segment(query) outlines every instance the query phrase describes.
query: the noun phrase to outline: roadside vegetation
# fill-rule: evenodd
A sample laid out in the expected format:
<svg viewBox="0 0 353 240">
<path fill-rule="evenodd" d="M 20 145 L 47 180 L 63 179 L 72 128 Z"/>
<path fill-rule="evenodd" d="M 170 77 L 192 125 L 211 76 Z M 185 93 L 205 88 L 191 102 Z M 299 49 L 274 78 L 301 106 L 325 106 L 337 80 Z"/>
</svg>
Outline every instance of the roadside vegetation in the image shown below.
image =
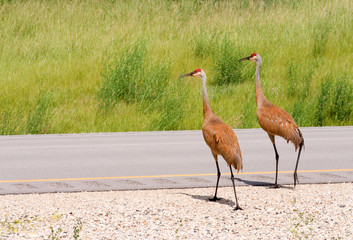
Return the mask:
<svg viewBox="0 0 353 240">
<path fill-rule="evenodd" d="M 353 46 L 351 42 L 353 35 L 353 2 L 349 0 L 323 1 L 319 0 L 251 1 L 161 1 L 44 1 L 34 0 L 30 1 L 0 1 L 0 134 L 27 134 L 169 130 L 200 129 L 202 124 L 202 97 L 200 81 L 192 78 L 178 79 L 180 75 L 201 67 L 207 74 L 209 96 L 213 110 L 233 128 L 257 128 L 254 80 L 255 64 L 236 60 L 257 52 L 262 56 L 263 62 L 261 77 L 263 91 L 270 101 L 289 112 L 301 126 L 353 125 Z"/>
<path fill-rule="evenodd" d="M 39 217 L 38 215 L 32 216 L 25 215 L 15 219 L 8 213 L 5 216 L 5 218 L 0 220 L 0 235 L 1 239 L 27 239 L 28 235 L 37 234 L 36 238 L 42 237 L 46 240 L 71 239 L 81 239 L 80 236 L 84 224 L 81 218 L 78 218 L 74 220 L 69 218 L 72 218 L 72 214 L 65 215 L 55 212 L 47 217 Z M 69 227 L 72 229 L 64 228 L 60 227 L 59 221 L 65 220 L 64 219 L 74 225 Z M 48 230 L 42 227 L 46 222 L 50 225 L 56 225 L 56 227 L 50 226 Z"/>
</svg>

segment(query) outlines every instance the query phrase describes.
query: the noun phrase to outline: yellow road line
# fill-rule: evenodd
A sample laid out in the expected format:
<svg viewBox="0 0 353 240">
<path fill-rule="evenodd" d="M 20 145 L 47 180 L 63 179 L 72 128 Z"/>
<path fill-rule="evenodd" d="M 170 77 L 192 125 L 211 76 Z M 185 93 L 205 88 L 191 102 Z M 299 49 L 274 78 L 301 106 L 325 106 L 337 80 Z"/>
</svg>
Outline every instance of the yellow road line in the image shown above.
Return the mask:
<svg viewBox="0 0 353 240">
<path fill-rule="evenodd" d="M 43 179 L 21 180 L 0 180 L 0 183 L 13 183 L 34 182 L 41 182 L 64 181 L 71 181 L 94 180 L 102 180 L 125 179 L 130 179 L 153 178 L 157 178 L 180 177 L 186 177 L 209 176 L 216 176 L 216 174 L 214 173 L 211 173 L 207 174 L 188 174 L 166 175 L 162 175 L 140 176 L 127 176 L 111 177 L 107 177 L 85 178 L 72 178 L 50 179 Z M 300 173 L 305 173 L 326 172 L 340 172 L 353 171 L 353 169 L 327 169 L 325 170 L 301 170 L 297 172 Z M 273 174 L 276 172 L 272 171 L 267 171 L 269 172 L 248 172 L 238 173 L 241 175 L 246 175 L 267 174 Z M 293 171 L 279 171 L 279 173 L 293 173 Z M 222 175 L 230 175 L 230 173 L 225 173 Z"/>
</svg>

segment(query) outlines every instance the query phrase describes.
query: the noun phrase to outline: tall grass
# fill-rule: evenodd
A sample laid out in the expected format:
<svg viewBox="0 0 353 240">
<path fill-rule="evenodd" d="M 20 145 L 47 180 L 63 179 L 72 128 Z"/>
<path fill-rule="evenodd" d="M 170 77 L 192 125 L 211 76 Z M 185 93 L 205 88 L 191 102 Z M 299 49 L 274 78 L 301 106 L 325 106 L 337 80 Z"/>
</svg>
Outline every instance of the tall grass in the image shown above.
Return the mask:
<svg viewBox="0 0 353 240">
<path fill-rule="evenodd" d="M 240 71 L 241 67 L 240 63 L 237 60 L 237 56 L 241 56 L 239 53 L 245 52 L 239 50 L 239 46 L 236 46 L 236 41 L 231 41 L 227 34 L 221 41 L 217 47 L 218 51 L 216 51 L 214 63 L 214 82 L 218 85 L 226 85 L 231 83 L 236 84 L 243 82 L 244 80 L 242 77 L 242 72 Z"/>
<path fill-rule="evenodd" d="M 177 80 L 179 75 L 201 67 L 208 75 L 208 89 L 213 109 L 226 122 L 233 127 L 242 128 L 258 127 L 254 99 L 254 80 L 255 64 L 247 62 L 239 64 L 236 60 L 255 52 L 261 53 L 263 61 L 261 76 L 263 91 L 270 101 L 291 113 L 300 126 L 353 125 L 352 107 L 353 47 L 351 41 L 353 34 L 353 2 L 348 0 L 323 1 L 319 0 L 270 1 L 266 0 L 236 1 L 164 1 L 160 0 L 144 1 L 34 1 L 0 1 L 0 134 L 13 134 L 55 133 L 200 129 L 202 124 L 202 108 L 201 83 L 196 79 Z"/>
<path fill-rule="evenodd" d="M 100 92 L 100 97 L 102 104 L 106 107 L 110 107 L 115 104 L 119 101 L 123 101 L 128 102 L 136 101 L 145 90 L 143 86 L 145 80 L 149 82 L 149 79 L 145 79 L 145 72 L 143 66 L 145 58 L 146 51 L 146 47 L 144 43 L 140 44 L 137 44 L 131 48 L 126 49 L 123 54 L 112 69 L 107 70 L 107 73 L 104 73 L 105 81 L 102 86 Z"/>
<path fill-rule="evenodd" d="M 320 89 L 318 94 L 315 115 L 315 121 L 316 125 L 321 126 L 325 125 L 325 121 L 328 124 L 335 122 L 339 124 L 351 118 L 353 110 L 352 105 L 353 107 L 353 85 L 352 81 L 347 81 L 344 75 L 339 76 L 336 80 L 331 75 L 327 75 L 321 85 L 321 89 Z"/>
<path fill-rule="evenodd" d="M 33 134 L 45 133 L 49 131 L 50 126 L 49 121 L 50 123 L 50 106 L 53 98 L 51 93 L 40 93 L 40 96 L 37 103 L 36 104 L 32 109 L 30 109 L 28 116 L 26 129 L 28 133 Z"/>
<path fill-rule="evenodd" d="M 183 106 L 186 102 L 185 100 L 187 96 L 182 92 L 180 90 L 180 84 L 174 84 L 169 87 L 168 92 L 169 95 L 164 95 L 162 99 L 160 100 L 159 104 L 158 109 L 160 113 L 155 119 L 152 123 L 150 127 L 151 130 L 174 130 L 183 129 L 180 122 L 184 116 L 185 118 L 186 111 Z"/>
</svg>

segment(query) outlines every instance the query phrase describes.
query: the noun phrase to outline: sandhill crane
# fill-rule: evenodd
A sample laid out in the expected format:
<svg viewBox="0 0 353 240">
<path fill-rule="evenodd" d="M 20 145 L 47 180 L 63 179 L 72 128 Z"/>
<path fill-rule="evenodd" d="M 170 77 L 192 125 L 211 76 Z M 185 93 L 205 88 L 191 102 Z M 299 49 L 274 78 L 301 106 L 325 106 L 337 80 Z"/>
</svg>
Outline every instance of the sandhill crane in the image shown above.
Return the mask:
<svg viewBox="0 0 353 240">
<path fill-rule="evenodd" d="M 215 193 L 213 198 L 209 199 L 211 201 L 216 201 L 220 199 L 217 197 L 217 193 L 219 181 L 221 174 L 218 163 L 218 155 L 221 155 L 225 160 L 230 168 L 231 176 L 235 197 L 236 202 L 236 206 L 234 210 L 241 210 L 241 209 L 238 203 L 235 186 L 234 180 L 234 176 L 232 170 L 232 166 L 238 171 L 243 168 L 242 157 L 240 149 L 237 138 L 234 132 L 231 127 L 224 123 L 212 110 L 209 102 L 208 97 L 206 86 L 206 76 L 205 72 L 201 69 L 197 69 L 190 73 L 180 76 L 180 78 L 188 76 L 201 77 L 202 82 L 203 104 L 203 110 L 204 122 L 202 127 L 202 131 L 204 139 L 206 143 L 210 148 L 213 156 L 215 160 L 217 169 L 217 180 Z"/>
<path fill-rule="evenodd" d="M 284 110 L 274 105 L 270 102 L 266 98 L 263 93 L 260 84 L 260 71 L 262 63 L 261 55 L 254 53 L 249 56 L 238 60 L 241 61 L 246 60 L 255 61 L 257 66 L 255 74 L 255 95 L 257 107 L 257 118 L 260 125 L 267 133 L 273 145 L 275 153 L 276 165 L 276 173 L 274 189 L 280 187 L 277 183 L 278 173 L 278 169 L 279 155 L 276 148 L 275 141 L 275 135 L 280 136 L 284 138 L 287 142 L 291 141 L 295 147 L 295 152 L 299 148 L 296 164 L 294 172 L 294 188 L 297 182 L 299 183 L 297 173 L 297 169 L 301 152 L 301 150 L 304 145 L 304 139 L 302 134 L 294 120 L 291 115 Z"/>
</svg>

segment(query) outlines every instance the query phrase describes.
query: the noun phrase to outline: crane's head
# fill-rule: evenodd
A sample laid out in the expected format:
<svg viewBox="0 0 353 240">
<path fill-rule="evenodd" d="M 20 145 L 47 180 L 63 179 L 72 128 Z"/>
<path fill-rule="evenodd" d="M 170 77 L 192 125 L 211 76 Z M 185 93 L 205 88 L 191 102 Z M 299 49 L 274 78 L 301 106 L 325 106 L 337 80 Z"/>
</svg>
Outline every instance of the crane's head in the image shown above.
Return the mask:
<svg viewBox="0 0 353 240">
<path fill-rule="evenodd" d="M 239 61 L 248 60 L 256 62 L 259 60 L 261 60 L 261 59 L 260 55 L 256 53 L 252 53 L 250 56 L 237 60 Z"/>
<path fill-rule="evenodd" d="M 188 76 L 198 77 L 202 77 L 204 74 L 204 73 L 202 69 L 198 69 L 194 70 L 194 71 L 187 74 L 183 75 L 178 78 L 180 78 Z"/>
</svg>

